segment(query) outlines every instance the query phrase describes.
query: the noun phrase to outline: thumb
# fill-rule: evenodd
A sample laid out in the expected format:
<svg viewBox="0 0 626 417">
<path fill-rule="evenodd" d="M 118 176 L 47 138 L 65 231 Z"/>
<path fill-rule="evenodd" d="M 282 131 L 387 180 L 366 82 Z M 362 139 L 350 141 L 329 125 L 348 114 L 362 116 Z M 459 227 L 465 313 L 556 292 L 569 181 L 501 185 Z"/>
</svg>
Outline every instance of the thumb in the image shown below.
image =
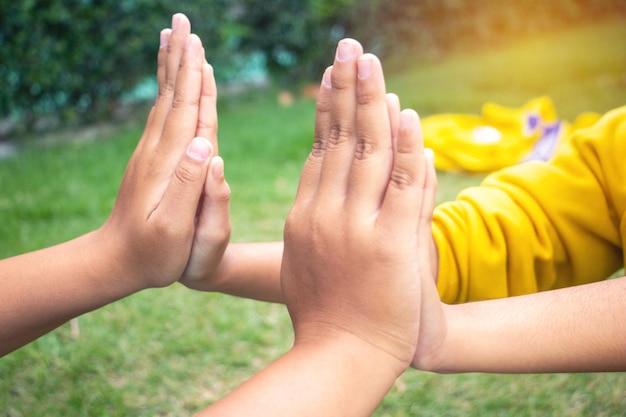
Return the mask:
<svg viewBox="0 0 626 417">
<path fill-rule="evenodd" d="M 193 224 L 206 178 L 208 166 L 213 153 L 213 147 L 208 139 L 201 137 L 195 137 L 189 145 L 185 154 L 175 168 L 172 176 L 159 205 L 159 209 L 162 215 L 169 217 L 173 221 Z"/>
</svg>

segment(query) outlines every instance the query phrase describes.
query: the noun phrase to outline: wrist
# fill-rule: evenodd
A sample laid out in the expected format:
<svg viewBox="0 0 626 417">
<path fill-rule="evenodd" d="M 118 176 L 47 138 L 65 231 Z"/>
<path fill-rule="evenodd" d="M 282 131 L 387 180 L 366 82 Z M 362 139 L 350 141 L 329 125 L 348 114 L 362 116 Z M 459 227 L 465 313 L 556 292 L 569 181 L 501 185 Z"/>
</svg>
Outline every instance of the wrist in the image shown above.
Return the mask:
<svg viewBox="0 0 626 417">
<path fill-rule="evenodd" d="M 396 351 L 385 347 L 381 344 L 371 342 L 349 331 L 323 328 L 310 328 L 308 332 L 296 330 L 295 334 L 294 349 L 313 351 L 317 350 L 330 352 L 342 361 L 343 365 L 347 368 L 358 368 L 358 372 L 362 373 L 364 377 L 376 378 L 384 385 L 383 381 L 387 381 L 390 385 L 409 368 L 410 362 L 405 355 L 398 355 Z"/>
<path fill-rule="evenodd" d="M 297 337 L 293 347 L 286 353 L 221 400 L 198 415 L 312 416 L 328 415 L 355 416 L 371 415 L 392 386 L 399 373 L 395 367 L 396 361 L 369 345 L 349 334 L 337 333 L 332 338 L 328 332 L 308 337 Z"/>
<path fill-rule="evenodd" d="M 140 271 L 137 261 L 132 259 L 131 251 L 115 233 L 110 233 L 106 225 L 84 236 L 85 243 L 81 248 L 82 258 L 92 273 L 92 280 L 94 287 L 98 287 L 103 294 L 109 294 L 111 298 L 118 299 L 150 287 L 147 280 L 142 279 L 144 271 Z"/>
<path fill-rule="evenodd" d="M 444 303 L 440 303 L 440 314 L 432 314 L 431 325 L 430 330 L 420 332 L 419 340 L 414 359 L 411 366 L 416 369 L 429 372 L 442 373 L 450 373 L 459 371 L 455 368 L 455 359 L 457 355 L 454 348 L 455 342 L 455 334 L 460 333 L 455 329 L 459 326 L 468 326 L 464 321 L 464 314 L 456 309 L 457 305 L 448 305 Z M 466 341 L 460 340 L 461 345 Z"/>
<path fill-rule="evenodd" d="M 232 244 L 228 244 L 221 255 L 220 259 L 211 266 L 207 267 L 203 270 L 197 271 L 196 275 L 189 277 L 186 272 L 181 283 L 190 288 L 196 290 L 211 292 L 228 293 L 228 288 L 235 280 L 233 268 L 237 266 L 237 248 Z"/>
</svg>

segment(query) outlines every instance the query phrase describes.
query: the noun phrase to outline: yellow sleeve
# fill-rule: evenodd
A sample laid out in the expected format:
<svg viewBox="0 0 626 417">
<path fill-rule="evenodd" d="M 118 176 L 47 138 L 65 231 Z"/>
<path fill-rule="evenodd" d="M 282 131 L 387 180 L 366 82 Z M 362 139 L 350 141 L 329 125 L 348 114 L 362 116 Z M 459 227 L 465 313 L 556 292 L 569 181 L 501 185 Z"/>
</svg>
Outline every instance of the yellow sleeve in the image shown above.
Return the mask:
<svg viewBox="0 0 626 417">
<path fill-rule="evenodd" d="M 433 219 L 433 234 L 439 254 L 438 289 L 444 302 L 455 303 L 517 295 L 587 283 L 604 279 L 623 266 L 626 221 L 626 106 L 608 113 L 595 126 L 577 131 L 561 145 L 553 159 L 548 162 L 529 162 L 501 170 L 487 177 L 480 186 L 467 189 L 460 194 L 455 201 L 442 204 L 435 211 Z"/>
</svg>

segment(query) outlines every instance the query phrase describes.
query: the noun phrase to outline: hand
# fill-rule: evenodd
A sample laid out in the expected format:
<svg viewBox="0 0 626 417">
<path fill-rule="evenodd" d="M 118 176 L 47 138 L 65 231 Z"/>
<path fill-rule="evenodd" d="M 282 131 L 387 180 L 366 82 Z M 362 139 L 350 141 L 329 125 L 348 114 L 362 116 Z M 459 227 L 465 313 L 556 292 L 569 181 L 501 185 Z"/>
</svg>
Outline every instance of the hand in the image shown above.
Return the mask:
<svg viewBox="0 0 626 417">
<path fill-rule="evenodd" d="M 224 167 L 223 160 L 219 157 L 214 157 L 210 165 L 209 170 L 196 220 L 197 224 L 190 257 L 180 282 L 191 289 L 206 291 L 217 291 L 216 283 L 227 274 L 228 263 L 226 261 L 225 251 L 229 243 L 231 228 L 229 212 L 230 194 L 230 189 L 224 177 Z"/>
<path fill-rule="evenodd" d="M 427 160 L 427 178 L 424 188 L 420 225 L 418 232 L 419 245 L 418 250 L 420 272 L 419 277 L 421 287 L 420 308 L 420 313 L 417 319 L 419 323 L 419 333 L 418 342 L 411 366 L 417 369 L 428 370 L 434 369 L 438 364 L 440 354 L 439 349 L 444 342 L 448 331 L 446 318 L 444 314 L 444 306 L 440 300 L 436 285 L 437 281 L 438 259 L 437 249 L 431 231 L 432 214 L 435 204 L 437 183 L 433 152 L 429 149 L 424 149 Z M 400 113 L 400 107 L 397 95 L 387 94 L 387 105 L 390 121 L 390 133 L 395 144 L 399 135 Z"/>
<path fill-rule="evenodd" d="M 172 29 L 162 30 L 157 73 L 159 92 L 155 105 L 150 113 L 143 135 L 127 167 L 112 214 L 102 228 L 98 231 L 121 274 L 135 280 L 140 287 L 157 287 L 169 285 L 181 276 L 190 256 L 197 210 L 214 148 L 208 139 L 213 138 L 215 97 L 211 69 L 205 61 L 203 48 L 199 37 L 190 33 L 190 23 L 183 14 L 173 16 Z M 219 161 L 213 163 L 214 170 L 219 170 Z"/>
<path fill-rule="evenodd" d="M 414 111 L 406 110 L 398 114 L 388 107 L 381 65 L 377 58 L 369 54 L 362 55 L 362 47 L 353 40 L 344 40 L 340 45 L 334 66 L 326 71 L 318 100 L 314 147 L 304 167 L 295 204 L 288 217 L 285 230 L 285 247 L 281 275 L 284 296 L 295 327 L 296 344 L 319 343 L 321 339 L 333 339 L 345 335 L 382 353 L 403 371 L 413 358 L 419 330 L 421 254 L 430 248 L 421 241 L 430 239 L 430 220 L 434 198 L 424 194 L 434 189 L 434 180 L 425 157 L 418 118 Z"/>
<path fill-rule="evenodd" d="M 295 330 L 295 340 L 293 348 L 200 415 L 318 416 L 322 415 L 369 416 L 413 358 L 419 330 L 421 257 L 429 260 L 428 254 L 434 185 L 432 160 L 425 159 L 417 114 L 411 110 L 400 112 L 396 96 L 386 96 L 381 65 L 374 55 L 363 55 L 361 46 L 355 40 L 343 40 L 339 46 L 334 66 L 326 70 L 318 99 L 314 147 L 304 166 L 296 200 L 286 222 L 284 253 L 281 270 L 281 286 Z"/>
<path fill-rule="evenodd" d="M 231 227 L 229 213 L 230 189 L 224 175 L 224 162 L 219 156 L 215 156 L 211 161 L 196 216 L 196 227 L 189 259 L 180 282 L 190 288 L 205 291 L 215 291 L 215 282 L 225 273 L 226 265 L 224 254 L 230 238 Z M 202 98 L 200 105 L 196 135 L 209 138 L 216 153 L 218 145 L 217 135 L 218 129 L 218 122 L 216 106 L 217 92 L 212 68 L 205 62 L 202 80 Z"/>
<path fill-rule="evenodd" d="M 431 232 L 431 227 L 423 227 L 420 231 L 420 250 L 419 254 L 420 260 L 421 297 L 420 306 L 420 327 L 418 341 L 414 357 L 411 363 L 412 367 L 423 370 L 432 370 L 438 367 L 440 359 L 440 350 L 446 339 L 448 331 L 448 325 L 446 316 L 444 312 L 446 307 L 441 301 L 437 287 L 437 278 L 438 261 L 437 250 Z M 429 166 L 430 173 L 428 177 L 433 179 L 430 191 L 425 193 L 425 197 L 433 200 L 425 203 L 426 206 L 434 207 L 436 180 L 436 175 L 434 167 L 434 155 L 428 150 L 427 155 L 430 161 Z M 424 224 L 430 224 L 432 219 L 432 210 L 429 218 L 423 220 Z"/>
</svg>

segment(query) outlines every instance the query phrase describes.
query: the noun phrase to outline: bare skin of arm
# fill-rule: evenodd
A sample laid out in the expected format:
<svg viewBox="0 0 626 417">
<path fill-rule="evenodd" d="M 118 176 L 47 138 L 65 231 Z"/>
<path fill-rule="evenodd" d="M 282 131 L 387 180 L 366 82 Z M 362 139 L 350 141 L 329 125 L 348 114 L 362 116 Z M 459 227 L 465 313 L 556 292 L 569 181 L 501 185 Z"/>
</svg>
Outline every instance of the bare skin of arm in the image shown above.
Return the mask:
<svg viewBox="0 0 626 417">
<path fill-rule="evenodd" d="M 292 349 L 222 400 L 205 410 L 200 415 L 316 416 L 323 415 L 361 416 L 370 415 L 396 379 L 408 366 L 413 356 L 418 331 L 419 283 L 414 273 L 419 270 L 417 248 L 430 234 L 429 215 L 415 216 L 421 212 L 433 212 L 423 202 L 433 200 L 425 197 L 433 178 L 424 154 L 417 115 L 409 110 L 397 115 L 401 128 L 397 139 L 391 136 L 381 64 L 374 56 L 362 53 L 361 45 L 352 40 L 343 40 L 340 44 L 333 68 L 326 71 L 318 101 L 314 147 L 304 167 L 295 203 L 287 220 L 285 231 L 285 250 L 281 271 L 281 281 L 284 297 L 295 329 L 295 341 Z"/>
<path fill-rule="evenodd" d="M 208 171 L 219 173 L 221 164 L 211 143 L 216 119 L 215 112 L 207 111 L 215 100 L 216 92 L 211 68 L 204 59 L 204 51 L 199 38 L 191 34 L 189 21 L 182 15 L 174 15 L 172 29 L 162 30 L 157 73 L 159 92 L 155 105 L 151 111 L 143 134 L 129 163 L 110 217 L 99 229 L 62 244 L 9 258 L 0 261 L 0 354 L 4 355 L 37 338 L 72 318 L 146 288 L 166 286 L 176 281 L 182 274 L 189 260 L 198 204 L 201 198 L 215 201 L 212 195 L 202 195 Z M 214 189 L 210 193 L 223 193 L 223 189 Z"/>
<path fill-rule="evenodd" d="M 444 373 L 471 372 L 528 373 L 626 371 L 626 277 L 596 283 L 509 298 L 454 305 L 438 304 L 437 294 L 430 290 L 431 303 L 422 307 L 423 327 L 413 366 L 420 369 Z"/>
</svg>

